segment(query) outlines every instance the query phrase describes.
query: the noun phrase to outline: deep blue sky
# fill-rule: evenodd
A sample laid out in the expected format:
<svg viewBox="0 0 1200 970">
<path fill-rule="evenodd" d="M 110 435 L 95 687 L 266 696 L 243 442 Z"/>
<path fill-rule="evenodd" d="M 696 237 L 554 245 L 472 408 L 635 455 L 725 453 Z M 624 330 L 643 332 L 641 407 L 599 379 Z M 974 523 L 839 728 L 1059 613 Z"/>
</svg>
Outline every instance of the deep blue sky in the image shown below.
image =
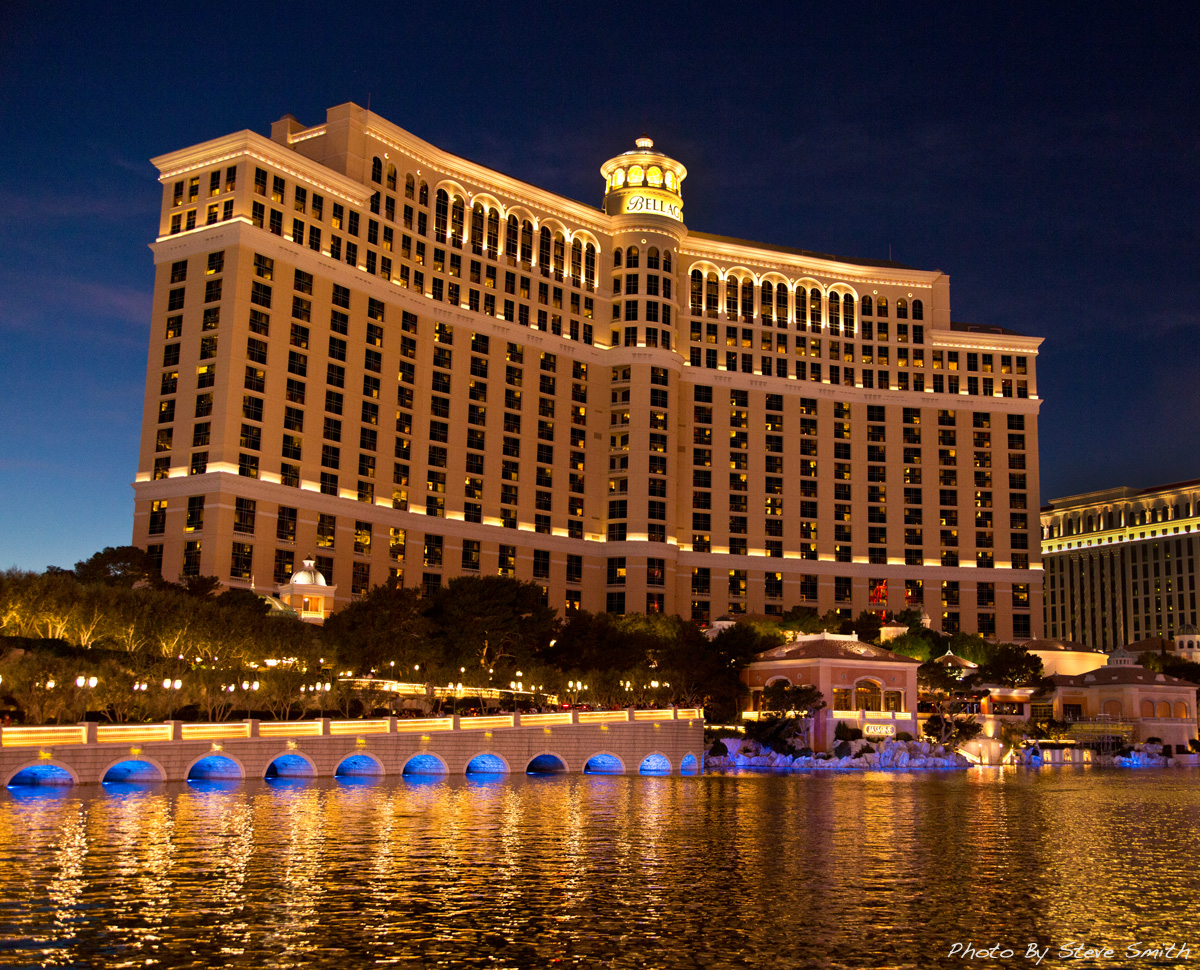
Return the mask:
<svg viewBox="0 0 1200 970">
<path fill-rule="evenodd" d="M 265 133 L 283 112 L 315 125 L 329 106 L 353 99 L 436 145 L 549 189 L 598 205 L 603 187 L 597 167 L 644 131 L 688 167 L 684 220 L 694 229 L 848 256 L 888 258 L 951 275 L 953 317 L 1046 337 L 1040 359 L 1042 499 L 1123 484 L 1144 486 L 1198 477 L 1200 189 L 1200 13 L 1196 4 L 785 4 L 777 7 L 708 5 L 715 13 L 692 15 L 687 4 L 452 4 L 441 14 L 394 4 L 204 4 L 196 8 L 13 1 L 0 19 L 0 249 L 0 568 L 66 565 L 130 538 L 153 272 L 150 250 L 161 193 L 148 158 L 246 127 Z"/>
</svg>

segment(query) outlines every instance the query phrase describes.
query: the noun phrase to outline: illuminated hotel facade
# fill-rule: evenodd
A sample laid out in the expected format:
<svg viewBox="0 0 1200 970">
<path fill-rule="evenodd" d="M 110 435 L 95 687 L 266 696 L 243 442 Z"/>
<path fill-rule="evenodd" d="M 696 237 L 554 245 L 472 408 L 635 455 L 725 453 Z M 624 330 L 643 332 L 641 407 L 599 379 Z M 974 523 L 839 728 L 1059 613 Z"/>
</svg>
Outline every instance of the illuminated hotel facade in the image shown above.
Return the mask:
<svg viewBox="0 0 1200 970">
<path fill-rule="evenodd" d="M 1040 338 L 950 321 L 948 276 L 940 272 L 829 256 L 689 231 L 682 218 L 685 168 L 645 140 L 602 165 L 603 209 L 566 199 L 442 151 L 354 104 L 346 104 L 309 129 L 286 115 L 267 138 L 247 130 L 156 158 L 165 194 L 154 252 L 156 277 L 133 541 L 153 552 L 165 576 L 215 575 L 230 586 L 277 588 L 309 554 L 335 590 L 335 607 L 395 574 L 407 585 L 431 588 L 459 575 L 505 575 L 539 584 L 555 608 L 632 613 L 664 611 L 702 620 L 810 606 L 820 612 L 923 608 L 937 627 L 1017 640 L 1040 635 L 1042 585 L 1034 521 L 1038 491 L 1036 359 Z"/>
<path fill-rule="evenodd" d="M 1080 642 L 1105 652 L 1151 637 L 1171 638 L 1197 625 L 1196 568 L 1197 531 L 1200 527 L 1200 479 L 1142 489 L 1121 487 L 1058 499 L 1041 509 L 1041 549 L 1045 572 L 1044 607 L 1046 636 Z"/>
</svg>

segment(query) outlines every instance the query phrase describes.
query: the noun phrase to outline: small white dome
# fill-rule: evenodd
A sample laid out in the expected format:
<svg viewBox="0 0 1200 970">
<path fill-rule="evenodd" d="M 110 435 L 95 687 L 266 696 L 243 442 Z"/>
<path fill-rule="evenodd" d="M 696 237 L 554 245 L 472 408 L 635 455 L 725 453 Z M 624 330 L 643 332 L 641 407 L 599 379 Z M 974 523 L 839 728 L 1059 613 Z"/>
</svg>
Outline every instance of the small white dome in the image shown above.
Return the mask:
<svg viewBox="0 0 1200 970">
<path fill-rule="evenodd" d="M 324 576 L 316 567 L 314 559 L 308 558 L 303 561 L 303 566 L 292 575 L 288 585 L 303 585 L 324 586 L 328 585 Z"/>
</svg>

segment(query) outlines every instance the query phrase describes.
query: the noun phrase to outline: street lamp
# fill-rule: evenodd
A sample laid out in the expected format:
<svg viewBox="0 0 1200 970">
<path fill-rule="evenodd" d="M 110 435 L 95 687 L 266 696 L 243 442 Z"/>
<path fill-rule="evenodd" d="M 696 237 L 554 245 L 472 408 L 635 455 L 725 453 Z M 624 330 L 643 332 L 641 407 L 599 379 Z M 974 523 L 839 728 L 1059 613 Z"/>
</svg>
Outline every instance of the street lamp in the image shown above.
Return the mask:
<svg viewBox="0 0 1200 970">
<path fill-rule="evenodd" d="M 182 681 L 179 679 L 172 680 L 169 678 L 164 678 L 162 686 L 168 693 L 168 699 L 169 707 L 168 720 L 173 719 L 173 712 L 175 692 L 179 690 L 182 686 Z"/>
<path fill-rule="evenodd" d="M 98 678 L 94 676 L 88 677 L 84 675 L 78 675 L 75 681 L 76 687 L 81 690 L 88 689 L 94 689 L 98 683 Z M 86 719 L 87 710 L 89 705 L 87 699 L 83 698 L 83 708 L 82 717 Z"/>
</svg>

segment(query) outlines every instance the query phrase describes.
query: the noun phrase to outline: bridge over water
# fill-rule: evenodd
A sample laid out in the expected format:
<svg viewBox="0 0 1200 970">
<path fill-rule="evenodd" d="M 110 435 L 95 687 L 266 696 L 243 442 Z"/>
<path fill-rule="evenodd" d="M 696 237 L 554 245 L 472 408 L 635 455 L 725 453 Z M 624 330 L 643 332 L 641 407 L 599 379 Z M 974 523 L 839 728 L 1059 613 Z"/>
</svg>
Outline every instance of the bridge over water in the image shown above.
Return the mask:
<svg viewBox="0 0 1200 970">
<path fill-rule="evenodd" d="M 704 748 L 702 711 L 695 709 L 622 710 L 411 719 L 390 717 L 371 720 L 244 721 L 219 723 L 96 724 L 0 728 L 0 780 L 5 785 L 64 785 L 109 782 L 177 782 L 192 779 L 252 779 L 349 775 L 543 773 L 690 773 L 702 770 Z"/>
</svg>

